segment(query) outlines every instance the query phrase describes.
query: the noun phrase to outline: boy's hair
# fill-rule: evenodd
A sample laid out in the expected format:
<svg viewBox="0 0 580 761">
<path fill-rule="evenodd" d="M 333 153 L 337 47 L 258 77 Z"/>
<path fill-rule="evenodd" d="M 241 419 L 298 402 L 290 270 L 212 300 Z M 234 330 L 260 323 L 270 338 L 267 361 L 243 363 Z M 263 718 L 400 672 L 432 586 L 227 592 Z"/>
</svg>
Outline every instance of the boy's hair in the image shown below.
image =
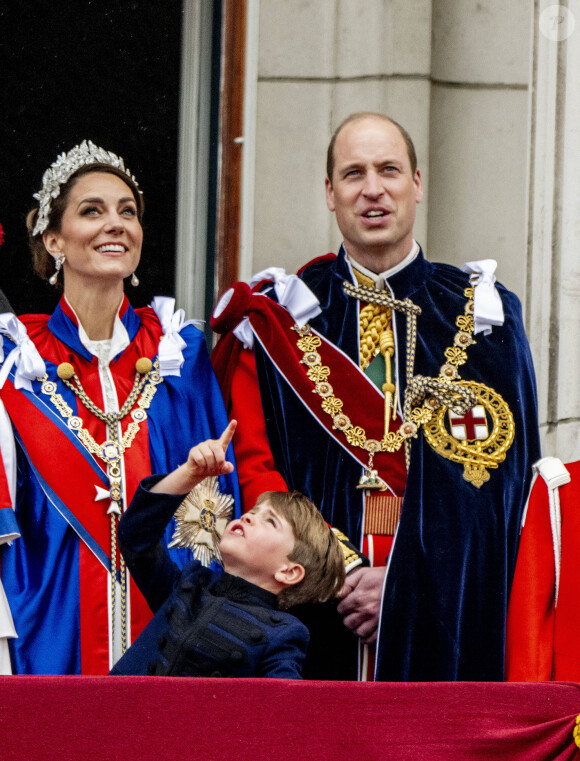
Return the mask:
<svg viewBox="0 0 580 761">
<path fill-rule="evenodd" d="M 345 576 L 344 563 L 344 555 L 339 541 L 326 523 L 316 506 L 306 497 L 298 492 L 276 492 L 270 491 L 262 494 L 257 498 L 256 505 L 268 501 L 274 510 L 288 521 L 293 531 L 295 542 L 289 559 L 303 566 L 306 574 L 301 582 L 283 589 L 278 596 L 279 608 L 285 609 L 307 602 L 323 602 L 334 596 L 343 585 Z"/>
</svg>

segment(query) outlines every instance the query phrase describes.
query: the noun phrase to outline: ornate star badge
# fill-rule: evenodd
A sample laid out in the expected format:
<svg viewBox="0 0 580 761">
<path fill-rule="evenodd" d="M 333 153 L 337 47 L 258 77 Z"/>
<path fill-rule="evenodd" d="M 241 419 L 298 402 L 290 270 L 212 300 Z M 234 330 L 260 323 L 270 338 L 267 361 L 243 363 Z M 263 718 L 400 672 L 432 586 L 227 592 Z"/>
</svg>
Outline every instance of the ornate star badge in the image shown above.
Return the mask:
<svg viewBox="0 0 580 761">
<path fill-rule="evenodd" d="M 208 566 L 214 559 L 221 563 L 222 559 L 219 549 L 219 544 L 225 528 L 231 517 L 234 500 L 232 496 L 220 492 L 217 477 L 208 477 L 198 484 L 186 497 L 175 513 L 176 527 L 169 547 L 184 547 L 192 550 L 195 558 L 201 562 L 204 566 Z"/>
</svg>

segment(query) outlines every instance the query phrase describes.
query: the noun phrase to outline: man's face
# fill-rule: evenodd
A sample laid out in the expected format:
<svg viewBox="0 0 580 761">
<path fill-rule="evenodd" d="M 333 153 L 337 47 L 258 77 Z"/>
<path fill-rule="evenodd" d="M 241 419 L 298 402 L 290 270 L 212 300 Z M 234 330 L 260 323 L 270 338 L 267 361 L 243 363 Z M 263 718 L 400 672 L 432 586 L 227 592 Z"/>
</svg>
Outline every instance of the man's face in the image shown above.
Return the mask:
<svg viewBox="0 0 580 761">
<path fill-rule="evenodd" d="M 254 507 L 240 518 L 230 522 L 226 528 L 220 542 L 220 550 L 226 571 L 243 578 L 267 589 L 272 588 L 272 583 L 276 573 L 291 562 L 288 558 L 294 547 L 295 540 L 292 528 L 286 519 L 274 510 L 269 501 L 264 501 Z"/>
<path fill-rule="evenodd" d="M 376 272 L 381 272 L 402 260 L 411 251 L 416 207 L 423 195 L 421 178 L 418 170 L 413 174 L 406 144 L 397 127 L 385 120 L 375 117 L 365 117 L 345 125 L 336 139 L 334 150 L 335 160 L 332 181 L 326 178 L 326 196 L 328 208 L 334 212 L 348 253 L 362 265 Z"/>
</svg>

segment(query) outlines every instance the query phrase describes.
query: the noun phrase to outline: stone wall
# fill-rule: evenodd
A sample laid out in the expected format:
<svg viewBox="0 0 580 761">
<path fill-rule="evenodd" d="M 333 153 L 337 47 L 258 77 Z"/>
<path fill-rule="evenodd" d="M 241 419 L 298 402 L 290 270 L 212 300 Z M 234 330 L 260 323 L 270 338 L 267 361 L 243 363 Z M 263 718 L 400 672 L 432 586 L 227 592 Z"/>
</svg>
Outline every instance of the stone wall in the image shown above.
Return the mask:
<svg viewBox="0 0 580 761">
<path fill-rule="evenodd" d="M 254 130 L 253 192 L 243 200 L 253 208 L 250 259 L 245 268 L 256 271 L 274 263 L 292 272 L 309 259 L 338 248 L 342 237 L 324 201 L 325 149 L 334 128 L 349 113 L 360 110 L 382 111 L 404 124 L 415 141 L 426 192 L 417 214 L 416 235 L 430 259 L 459 264 L 474 258 L 497 258 L 499 279 L 521 297 L 538 375 L 540 412 L 545 454 L 556 454 L 566 461 L 580 457 L 580 397 L 575 369 L 580 365 L 580 342 L 576 329 L 580 315 L 580 195 L 577 190 L 580 174 L 580 26 L 574 33 L 573 23 L 580 12 L 571 2 L 569 10 L 551 2 L 509 3 L 501 0 L 287 0 L 250 0 L 260 19 L 248 41 L 249 56 L 256 55 L 255 109 L 248 127 Z"/>
</svg>

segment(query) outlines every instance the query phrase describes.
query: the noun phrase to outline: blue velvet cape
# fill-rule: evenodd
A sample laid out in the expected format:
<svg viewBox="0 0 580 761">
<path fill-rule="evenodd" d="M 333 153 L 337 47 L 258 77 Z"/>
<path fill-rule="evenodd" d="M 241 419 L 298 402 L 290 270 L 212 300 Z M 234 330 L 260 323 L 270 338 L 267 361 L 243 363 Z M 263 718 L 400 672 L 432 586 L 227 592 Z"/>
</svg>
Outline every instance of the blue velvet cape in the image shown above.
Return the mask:
<svg viewBox="0 0 580 761">
<path fill-rule="evenodd" d="M 410 466 L 400 523 L 390 560 L 382 605 L 376 677 L 382 680 L 502 680 L 503 672 L 506 606 L 515 564 L 521 516 L 529 486 L 532 464 L 540 455 L 535 377 L 518 298 L 498 283 L 506 321 L 486 336 L 480 333 L 468 350 L 468 360 L 460 369 L 461 379 L 481 382 L 501 395 L 514 416 L 515 436 L 504 462 L 490 472 L 490 479 L 479 488 L 463 479 L 463 466 L 434 452 L 421 432 L 412 442 Z M 346 533 L 355 542 L 362 540 L 362 496 L 356 488 L 362 468 L 313 421 L 256 341 L 255 354 L 269 441 L 276 464 L 290 488 L 302 490 L 318 505 L 326 520 Z M 451 265 L 429 263 L 420 252 L 415 260 L 388 280 L 396 299 L 410 298 L 420 308 L 414 374 L 436 377 L 445 361 L 444 350 L 453 344 L 457 316 L 464 313 L 468 276 Z M 354 278 L 342 250 L 336 260 L 316 260 L 299 274 L 318 298 L 323 312 L 309 323 L 358 363 L 358 301 L 343 294 L 342 282 Z M 396 312 L 398 381 L 404 392 L 406 317 Z"/>
</svg>

